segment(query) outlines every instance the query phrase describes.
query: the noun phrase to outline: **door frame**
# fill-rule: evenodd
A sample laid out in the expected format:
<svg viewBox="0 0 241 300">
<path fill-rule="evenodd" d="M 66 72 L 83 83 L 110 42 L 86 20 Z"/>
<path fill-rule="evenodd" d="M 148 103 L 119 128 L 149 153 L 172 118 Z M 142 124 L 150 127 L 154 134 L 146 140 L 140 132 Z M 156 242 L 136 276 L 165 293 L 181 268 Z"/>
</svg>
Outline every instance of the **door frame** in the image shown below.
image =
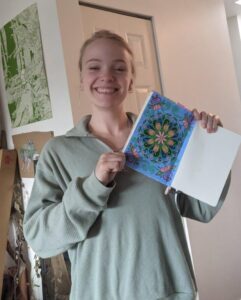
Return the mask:
<svg viewBox="0 0 241 300">
<path fill-rule="evenodd" d="M 149 16 L 142 14 L 138 14 L 131 12 L 123 10 L 116 9 L 101 5 L 94 4 L 79 0 L 78 2 L 79 6 L 83 6 L 91 8 L 98 9 L 104 11 L 115 13 L 132 17 L 143 19 L 150 21 L 151 25 L 152 33 L 154 44 L 154 49 L 157 62 L 158 63 L 157 70 L 159 78 L 160 88 L 160 93 L 163 94 L 163 89 L 161 73 L 160 66 L 160 58 L 159 53 L 157 50 L 157 41 L 154 23 L 154 19 L 153 16 Z"/>
</svg>

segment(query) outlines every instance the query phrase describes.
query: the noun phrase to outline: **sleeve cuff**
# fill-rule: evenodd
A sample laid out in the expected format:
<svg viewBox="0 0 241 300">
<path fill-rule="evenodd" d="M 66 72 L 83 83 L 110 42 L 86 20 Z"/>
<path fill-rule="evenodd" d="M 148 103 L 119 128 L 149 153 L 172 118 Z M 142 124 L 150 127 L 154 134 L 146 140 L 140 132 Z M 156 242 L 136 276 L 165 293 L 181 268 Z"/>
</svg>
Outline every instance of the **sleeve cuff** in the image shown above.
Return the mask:
<svg viewBox="0 0 241 300">
<path fill-rule="evenodd" d="M 94 171 L 93 171 L 90 176 L 85 179 L 83 183 L 83 189 L 87 196 L 95 200 L 96 204 L 102 206 L 104 206 L 106 203 L 108 199 L 110 194 L 115 187 L 117 183 L 113 182 L 112 181 L 111 185 L 106 186 L 101 183 L 97 178 L 95 175 Z"/>
</svg>

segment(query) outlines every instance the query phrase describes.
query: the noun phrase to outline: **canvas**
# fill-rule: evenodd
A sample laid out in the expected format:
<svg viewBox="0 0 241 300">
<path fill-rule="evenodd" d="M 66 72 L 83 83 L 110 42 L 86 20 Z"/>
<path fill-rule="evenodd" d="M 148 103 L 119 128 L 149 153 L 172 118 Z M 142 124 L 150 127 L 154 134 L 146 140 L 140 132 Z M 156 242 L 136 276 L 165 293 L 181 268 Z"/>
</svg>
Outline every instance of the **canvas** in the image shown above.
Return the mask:
<svg viewBox="0 0 241 300">
<path fill-rule="evenodd" d="M 35 165 L 42 149 L 46 142 L 53 137 L 53 132 L 49 131 L 50 132 L 33 132 L 18 134 L 13 136 L 13 142 L 16 149 L 18 153 L 18 161 L 20 174 L 21 178 L 34 178 L 34 173 Z"/>
</svg>

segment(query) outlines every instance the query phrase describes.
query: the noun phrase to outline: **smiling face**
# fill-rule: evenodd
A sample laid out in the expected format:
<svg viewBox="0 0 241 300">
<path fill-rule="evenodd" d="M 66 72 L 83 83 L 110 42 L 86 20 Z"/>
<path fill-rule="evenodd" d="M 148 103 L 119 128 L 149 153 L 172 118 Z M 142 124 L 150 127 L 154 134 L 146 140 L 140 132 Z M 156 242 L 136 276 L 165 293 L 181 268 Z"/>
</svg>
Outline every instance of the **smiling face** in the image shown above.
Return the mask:
<svg viewBox="0 0 241 300">
<path fill-rule="evenodd" d="M 127 95 L 128 92 L 131 88 L 133 80 L 131 61 L 131 57 L 124 47 L 117 42 L 109 39 L 102 38 L 96 40 L 89 44 L 85 50 L 82 61 L 81 82 L 85 92 L 95 107 L 106 109 L 114 108 L 122 104 Z"/>
</svg>

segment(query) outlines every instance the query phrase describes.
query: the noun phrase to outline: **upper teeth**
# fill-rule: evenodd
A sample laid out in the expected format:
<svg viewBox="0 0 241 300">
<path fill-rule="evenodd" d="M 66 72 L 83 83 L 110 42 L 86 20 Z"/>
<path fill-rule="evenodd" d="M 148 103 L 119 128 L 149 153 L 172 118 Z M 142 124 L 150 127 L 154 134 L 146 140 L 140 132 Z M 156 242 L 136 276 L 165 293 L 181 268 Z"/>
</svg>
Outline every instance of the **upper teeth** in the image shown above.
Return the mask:
<svg viewBox="0 0 241 300">
<path fill-rule="evenodd" d="M 115 92 L 116 89 L 114 88 L 98 88 L 96 89 L 98 93 L 106 93 L 104 94 L 108 93 L 112 93 Z"/>
</svg>

